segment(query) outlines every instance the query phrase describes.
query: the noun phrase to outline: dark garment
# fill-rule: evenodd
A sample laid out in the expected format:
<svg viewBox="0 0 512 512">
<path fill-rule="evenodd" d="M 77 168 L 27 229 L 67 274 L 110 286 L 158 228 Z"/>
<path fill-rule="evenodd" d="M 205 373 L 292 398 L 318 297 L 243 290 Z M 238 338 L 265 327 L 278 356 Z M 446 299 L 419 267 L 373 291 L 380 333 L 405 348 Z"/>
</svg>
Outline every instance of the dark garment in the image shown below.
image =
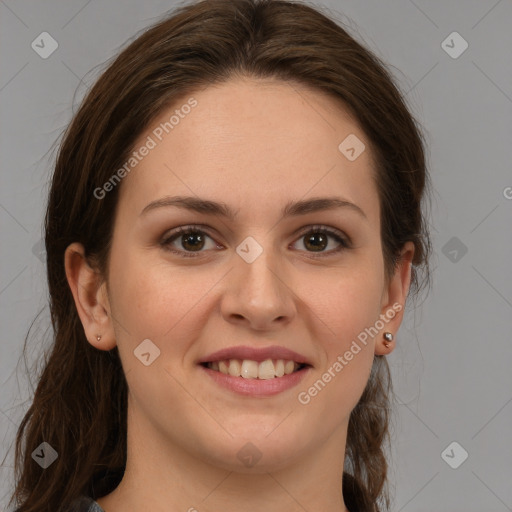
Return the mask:
<svg viewBox="0 0 512 512">
<path fill-rule="evenodd" d="M 73 502 L 68 509 L 67 512 L 105 512 L 95 500 L 88 496 L 82 495 Z"/>
</svg>

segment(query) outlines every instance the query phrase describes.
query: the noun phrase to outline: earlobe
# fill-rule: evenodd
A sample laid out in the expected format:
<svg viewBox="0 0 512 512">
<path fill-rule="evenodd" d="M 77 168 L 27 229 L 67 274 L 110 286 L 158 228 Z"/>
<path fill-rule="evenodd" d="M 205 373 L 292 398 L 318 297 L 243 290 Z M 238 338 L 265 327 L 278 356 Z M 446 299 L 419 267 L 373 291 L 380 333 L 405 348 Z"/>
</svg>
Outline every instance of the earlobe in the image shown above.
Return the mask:
<svg viewBox="0 0 512 512">
<path fill-rule="evenodd" d="M 388 332 L 384 332 L 383 336 L 384 340 L 384 345 L 386 348 L 390 348 L 390 345 L 394 338 L 392 333 Z"/>
<path fill-rule="evenodd" d="M 378 355 L 387 355 L 393 351 L 396 343 L 396 334 L 402 322 L 404 313 L 405 305 L 411 281 L 412 266 L 412 262 L 414 254 L 414 244 L 408 241 L 404 246 L 400 254 L 400 260 L 396 267 L 394 275 L 391 278 L 383 294 L 383 302 L 380 317 L 385 324 L 382 330 L 378 335 L 375 346 L 375 353 Z"/>
<path fill-rule="evenodd" d="M 102 282 L 101 275 L 90 266 L 86 260 L 83 246 L 77 242 L 67 246 L 65 253 L 65 270 L 68 283 L 72 293 L 77 311 L 84 329 L 85 335 L 90 344 L 101 350 L 112 350 L 116 345 L 115 335 L 109 311 L 108 297 L 105 291 L 106 283 Z"/>
</svg>

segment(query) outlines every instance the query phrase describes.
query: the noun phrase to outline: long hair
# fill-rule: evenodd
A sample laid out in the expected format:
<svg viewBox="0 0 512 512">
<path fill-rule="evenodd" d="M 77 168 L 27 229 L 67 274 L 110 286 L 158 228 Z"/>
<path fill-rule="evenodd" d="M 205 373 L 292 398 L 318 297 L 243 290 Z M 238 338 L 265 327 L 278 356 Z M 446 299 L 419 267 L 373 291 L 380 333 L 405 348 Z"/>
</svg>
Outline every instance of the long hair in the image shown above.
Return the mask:
<svg viewBox="0 0 512 512">
<path fill-rule="evenodd" d="M 30 406 L 19 427 L 16 438 L 15 466 L 16 486 L 10 502 L 16 501 L 18 512 L 61 512 L 82 493 L 98 499 L 114 490 L 122 479 L 127 454 L 127 386 L 117 349 L 98 351 L 87 342 L 65 274 L 64 251 L 73 241 L 83 244 L 87 257 L 105 277 L 120 184 L 99 201 L 93 192 L 107 182 L 129 157 L 138 136 L 163 109 L 205 87 L 240 76 L 277 79 L 304 85 L 328 94 L 355 115 L 370 143 L 375 161 L 375 176 L 380 202 L 383 255 L 387 276 L 394 271 L 400 249 L 407 240 L 415 243 L 411 290 L 421 288 L 420 269 L 427 275 L 430 242 L 422 206 L 428 181 L 422 133 L 385 65 L 329 16 L 303 3 L 274 0 L 207 0 L 183 5 L 142 33 L 112 60 L 85 97 L 62 137 L 55 164 L 45 219 L 45 237 L 50 308 L 54 338 Z M 352 510 L 377 511 L 389 508 L 385 446 L 389 432 L 389 413 L 392 388 L 386 357 L 375 356 L 369 381 L 349 420 L 343 480 L 344 503 Z M 54 463 L 44 470 L 30 456 L 44 440 L 59 453 Z"/>
</svg>

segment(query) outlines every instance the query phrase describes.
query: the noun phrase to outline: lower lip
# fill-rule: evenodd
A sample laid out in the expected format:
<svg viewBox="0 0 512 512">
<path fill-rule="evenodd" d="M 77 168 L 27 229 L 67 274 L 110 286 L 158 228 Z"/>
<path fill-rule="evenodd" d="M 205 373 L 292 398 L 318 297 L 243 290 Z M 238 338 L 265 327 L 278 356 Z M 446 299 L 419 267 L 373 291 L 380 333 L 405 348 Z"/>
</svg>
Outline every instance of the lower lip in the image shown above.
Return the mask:
<svg viewBox="0 0 512 512">
<path fill-rule="evenodd" d="M 240 394 L 257 397 L 265 397 L 278 394 L 299 384 L 309 371 L 310 367 L 306 367 L 294 373 L 271 379 L 248 379 L 241 377 L 236 377 L 219 372 L 203 366 L 199 365 L 216 383 L 225 388 Z"/>
</svg>

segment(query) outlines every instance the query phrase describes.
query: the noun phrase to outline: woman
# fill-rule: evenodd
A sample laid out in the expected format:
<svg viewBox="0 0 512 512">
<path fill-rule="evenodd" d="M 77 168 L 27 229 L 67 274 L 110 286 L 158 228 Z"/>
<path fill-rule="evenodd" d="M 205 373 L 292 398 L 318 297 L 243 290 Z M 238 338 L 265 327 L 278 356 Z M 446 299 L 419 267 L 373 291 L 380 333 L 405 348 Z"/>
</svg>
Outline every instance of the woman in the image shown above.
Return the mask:
<svg viewBox="0 0 512 512">
<path fill-rule="evenodd" d="M 65 133 L 55 167 L 46 218 L 47 268 L 55 342 L 30 408 L 20 426 L 16 446 L 18 511 L 81 510 L 112 512 L 150 510 L 389 511 L 386 455 L 391 388 L 386 356 L 392 352 L 408 296 L 428 281 L 429 236 L 421 206 L 428 186 L 423 138 L 385 66 L 331 19 L 307 5 L 283 1 L 209 0 L 185 5 L 141 35 L 120 54 L 94 85 Z"/>
</svg>

